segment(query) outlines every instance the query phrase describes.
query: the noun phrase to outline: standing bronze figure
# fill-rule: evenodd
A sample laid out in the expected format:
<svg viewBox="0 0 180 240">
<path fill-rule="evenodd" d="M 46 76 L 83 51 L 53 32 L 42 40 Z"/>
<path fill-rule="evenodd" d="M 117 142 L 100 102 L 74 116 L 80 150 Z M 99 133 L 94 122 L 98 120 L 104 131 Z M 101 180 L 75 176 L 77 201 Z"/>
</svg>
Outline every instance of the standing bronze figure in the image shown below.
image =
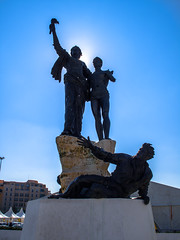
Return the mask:
<svg viewBox="0 0 180 240">
<path fill-rule="evenodd" d="M 109 137 L 110 126 L 109 111 L 109 93 L 107 89 L 108 84 L 109 80 L 113 82 L 116 80 L 113 76 L 113 71 L 109 71 L 109 70 L 105 71 L 101 70 L 102 65 L 102 61 L 103 60 L 98 57 L 97 57 L 93 59 L 93 64 L 95 68 L 95 72 L 92 75 L 90 79 L 90 85 L 91 93 L 90 91 L 91 106 L 92 110 L 95 120 L 95 124 L 96 130 L 99 140 L 102 140 L 103 138 L 108 139 Z M 101 111 L 102 113 L 103 121 L 103 125 L 101 122 Z"/>
<path fill-rule="evenodd" d="M 64 129 L 61 135 L 68 135 L 77 137 L 81 136 L 82 122 L 83 115 L 85 106 L 85 102 L 88 96 L 88 86 L 87 79 L 91 74 L 90 70 L 86 67 L 85 63 L 80 60 L 82 53 L 80 47 L 74 46 L 71 50 L 71 55 L 64 49 L 60 45 L 55 29 L 55 23 L 60 23 L 56 19 L 52 19 L 49 27 L 50 29 L 50 34 L 53 33 L 53 44 L 56 51 L 59 56 L 52 69 L 51 73 L 53 77 L 57 80 L 61 81 L 61 73 L 63 66 L 67 71 L 64 76 L 65 90 L 65 120 Z"/>
</svg>

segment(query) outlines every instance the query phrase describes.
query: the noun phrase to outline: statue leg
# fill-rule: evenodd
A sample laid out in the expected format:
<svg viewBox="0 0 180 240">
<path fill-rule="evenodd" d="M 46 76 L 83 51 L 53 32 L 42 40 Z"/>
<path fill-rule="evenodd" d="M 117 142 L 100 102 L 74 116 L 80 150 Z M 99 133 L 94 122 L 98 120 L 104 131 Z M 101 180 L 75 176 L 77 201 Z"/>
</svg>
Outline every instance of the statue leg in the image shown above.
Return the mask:
<svg viewBox="0 0 180 240">
<path fill-rule="evenodd" d="M 85 197 L 88 198 L 107 198 L 112 197 L 111 191 L 103 184 L 95 183 L 93 183 L 89 190 L 86 192 Z"/>
<path fill-rule="evenodd" d="M 74 107 L 75 99 L 75 91 L 74 87 L 72 83 L 66 82 L 65 85 L 65 117 L 64 130 L 62 134 L 65 135 L 73 135 L 74 128 L 75 112 L 75 105 Z"/>
<path fill-rule="evenodd" d="M 103 119 L 103 126 L 105 137 L 105 139 L 108 139 L 109 137 L 110 126 L 109 111 L 109 96 L 107 96 L 102 99 L 101 100 L 102 113 Z"/>
<path fill-rule="evenodd" d="M 84 197 L 81 194 L 82 189 L 85 188 L 90 189 L 90 188 L 93 183 L 97 183 L 102 184 L 104 183 L 104 179 L 106 179 L 105 177 L 96 175 L 82 175 L 74 179 L 74 180 L 68 187 L 64 193 L 62 197 L 65 198 L 79 198 Z"/>
<path fill-rule="evenodd" d="M 85 98 L 83 89 L 82 89 L 78 86 L 76 86 L 76 93 L 75 110 L 75 123 L 74 136 L 79 137 L 81 136 L 82 124 L 83 115 L 85 107 Z"/>
<path fill-rule="evenodd" d="M 99 101 L 97 99 L 93 99 L 92 101 L 91 99 L 91 107 L 95 120 L 95 124 L 96 130 L 99 140 L 102 140 L 103 138 L 103 127 L 101 122 L 100 107 Z"/>
</svg>

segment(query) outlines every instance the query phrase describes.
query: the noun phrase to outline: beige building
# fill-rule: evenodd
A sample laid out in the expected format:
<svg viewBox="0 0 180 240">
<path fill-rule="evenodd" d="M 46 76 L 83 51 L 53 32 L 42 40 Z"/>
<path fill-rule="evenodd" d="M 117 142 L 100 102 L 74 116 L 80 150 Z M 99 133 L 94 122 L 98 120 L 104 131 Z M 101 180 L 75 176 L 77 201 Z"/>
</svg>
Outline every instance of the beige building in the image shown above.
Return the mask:
<svg viewBox="0 0 180 240">
<path fill-rule="evenodd" d="M 0 180 L 0 209 L 2 212 L 6 212 L 11 206 L 14 210 L 15 211 L 19 211 L 22 207 L 25 211 L 26 205 L 29 200 L 32 200 L 40 198 L 50 194 L 46 185 L 42 184 L 43 183 L 38 183 L 38 181 L 33 180 L 29 180 L 26 182 L 20 182 L 8 181 Z"/>
</svg>

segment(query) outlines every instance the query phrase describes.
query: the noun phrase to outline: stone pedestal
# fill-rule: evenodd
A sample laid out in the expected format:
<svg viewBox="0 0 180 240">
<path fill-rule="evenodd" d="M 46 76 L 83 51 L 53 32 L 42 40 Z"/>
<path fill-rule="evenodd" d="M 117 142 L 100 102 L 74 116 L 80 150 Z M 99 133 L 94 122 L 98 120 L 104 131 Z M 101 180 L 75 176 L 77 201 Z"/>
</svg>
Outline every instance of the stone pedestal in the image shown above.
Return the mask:
<svg viewBox="0 0 180 240">
<path fill-rule="evenodd" d="M 21 236 L 21 240 L 156 240 L 156 236 L 155 231 L 152 212 L 151 205 L 144 205 L 143 200 L 119 199 L 48 199 L 44 198 L 28 202 L 25 221 Z"/>
<path fill-rule="evenodd" d="M 59 135 L 56 139 L 57 146 L 60 157 L 60 161 L 62 166 L 62 172 L 59 177 L 62 192 L 64 192 L 67 187 L 70 183 L 72 181 L 77 177 L 81 175 L 90 174 L 94 174 L 104 176 L 108 176 L 110 175 L 108 171 L 108 169 L 109 163 L 105 163 L 104 161 L 98 159 L 93 155 L 92 154 L 90 150 L 78 145 L 77 140 L 78 142 L 78 138 L 70 136 L 63 136 Z M 106 139 L 104 140 L 100 140 L 102 141 L 96 143 L 92 142 L 95 145 L 102 148 L 106 151 L 113 153 L 114 153 L 115 149 L 115 146 L 116 142 L 112 140 L 108 140 Z"/>
</svg>

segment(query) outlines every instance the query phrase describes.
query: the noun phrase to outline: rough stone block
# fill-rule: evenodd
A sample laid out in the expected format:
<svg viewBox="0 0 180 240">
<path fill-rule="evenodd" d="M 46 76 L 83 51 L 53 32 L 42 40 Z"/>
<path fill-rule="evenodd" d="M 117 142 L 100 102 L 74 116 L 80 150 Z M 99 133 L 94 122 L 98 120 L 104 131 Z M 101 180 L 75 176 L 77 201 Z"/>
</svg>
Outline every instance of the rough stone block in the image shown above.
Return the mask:
<svg viewBox="0 0 180 240">
<path fill-rule="evenodd" d="M 61 183 L 61 191 L 64 192 L 68 185 L 77 177 L 81 175 L 90 174 L 94 174 L 102 176 L 108 176 L 110 175 L 108 171 L 109 163 L 105 163 L 104 161 L 98 159 L 91 153 L 90 149 L 87 149 L 79 145 L 78 144 L 78 138 L 70 136 L 61 135 L 56 138 L 56 140 L 57 146 L 60 158 L 60 160 L 62 168 L 62 172 L 59 177 L 59 179 Z M 106 139 L 96 142 L 91 142 L 95 145 L 102 148 L 106 151 L 113 153 L 114 153 L 115 149 L 115 146 L 116 142 L 112 140 Z"/>
</svg>

